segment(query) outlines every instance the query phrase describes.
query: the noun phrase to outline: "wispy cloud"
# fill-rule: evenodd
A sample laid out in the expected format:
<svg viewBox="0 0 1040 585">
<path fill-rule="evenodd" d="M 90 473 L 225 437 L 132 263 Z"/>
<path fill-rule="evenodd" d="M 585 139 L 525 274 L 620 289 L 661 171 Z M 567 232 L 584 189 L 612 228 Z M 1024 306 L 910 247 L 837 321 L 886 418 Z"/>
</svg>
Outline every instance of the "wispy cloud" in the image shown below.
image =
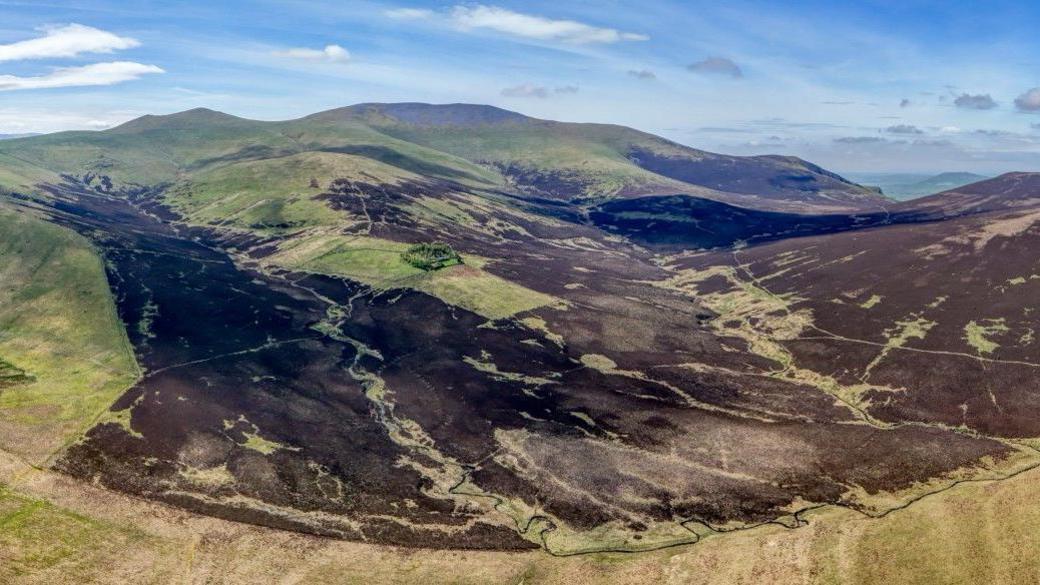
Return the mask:
<svg viewBox="0 0 1040 585">
<path fill-rule="evenodd" d="M 567 94 L 576 94 L 580 92 L 580 87 L 573 85 L 558 86 L 550 90 L 548 87 L 527 83 L 505 88 L 500 92 L 503 97 L 524 98 L 536 98 L 543 99 L 547 98 L 552 94 L 560 95 Z"/>
<path fill-rule="evenodd" d="M 163 69 L 153 65 L 147 65 L 134 62 L 122 61 L 99 63 L 75 67 L 58 68 L 45 75 L 24 77 L 11 75 L 0 75 L 0 91 L 7 91 L 86 86 L 106 86 L 137 79 L 147 74 L 164 73 Z"/>
<path fill-rule="evenodd" d="M 924 131 L 914 125 L 902 124 L 898 124 L 886 128 L 887 133 L 906 135 L 917 135 L 924 134 Z"/>
<path fill-rule="evenodd" d="M 133 38 L 119 36 L 109 32 L 78 24 L 71 24 L 60 27 L 48 27 L 37 29 L 44 33 L 41 37 L 0 46 L 0 62 L 8 61 L 73 57 L 87 53 L 111 53 L 115 51 L 133 48 L 141 44 Z"/>
<path fill-rule="evenodd" d="M 649 39 L 648 35 L 621 31 L 611 28 L 604 28 L 572 20 L 557 20 L 535 15 L 521 13 L 500 7 L 480 5 L 470 6 L 459 5 L 450 10 L 450 19 L 452 23 L 463 30 L 478 29 L 486 29 L 518 37 L 576 44 L 606 44 L 624 41 L 644 41 Z"/>
<path fill-rule="evenodd" d="M 383 14 L 389 18 L 401 20 L 419 20 L 429 18 L 434 15 L 433 11 L 425 9 L 405 8 L 385 10 Z"/>
<path fill-rule="evenodd" d="M 42 133 L 73 129 L 80 130 L 94 130 L 108 128 L 140 116 L 143 112 L 121 110 L 117 111 L 96 110 L 88 111 L 71 111 L 51 106 L 9 107 L 0 107 L 0 133 Z"/>
<path fill-rule="evenodd" d="M 627 75 L 643 80 L 653 80 L 657 77 L 655 73 L 649 70 L 644 69 L 642 70 L 629 70 Z"/>
<path fill-rule="evenodd" d="M 329 44 L 322 49 L 300 48 L 292 48 L 273 52 L 274 56 L 318 62 L 343 63 L 350 61 L 351 56 L 349 52 L 338 44 Z"/>
<path fill-rule="evenodd" d="M 835 138 L 833 142 L 845 144 L 874 144 L 886 142 L 885 138 L 866 136 L 852 136 L 850 137 L 843 137 Z"/>
<path fill-rule="evenodd" d="M 1014 137 L 1018 136 L 1018 134 L 1010 131 L 995 129 L 976 129 L 973 133 L 989 137 L 1001 138 Z"/>
<path fill-rule="evenodd" d="M 954 101 L 955 106 L 966 109 L 985 110 L 996 108 L 997 104 L 995 100 L 988 94 L 978 94 L 974 95 L 963 93 L 956 97 Z"/>
<path fill-rule="evenodd" d="M 549 97 L 549 91 L 547 87 L 530 84 L 522 84 L 520 85 L 504 88 L 501 92 L 501 96 L 506 97 L 537 98 L 543 99 Z"/>
<path fill-rule="evenodd" d="M 687 70 L 702 74 L 706 74 L 728 76 L 734 78 L 743 78 L 743 71 L 733 60 L 723 57 L 713 56 L 689 65 Z"/>
</svg>

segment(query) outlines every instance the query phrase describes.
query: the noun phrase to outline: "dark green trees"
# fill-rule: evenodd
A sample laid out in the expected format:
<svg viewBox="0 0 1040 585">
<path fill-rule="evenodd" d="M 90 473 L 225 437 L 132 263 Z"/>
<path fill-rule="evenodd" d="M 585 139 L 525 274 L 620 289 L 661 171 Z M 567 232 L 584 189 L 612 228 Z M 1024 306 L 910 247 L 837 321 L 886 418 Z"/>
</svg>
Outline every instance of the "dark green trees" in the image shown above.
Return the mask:
<svg viewBox="0 0 1040 585">
<path fill-rule="evenodd" d="M 449 244 L 438 242 L 432 243 L 420 243 L 410 246 L 402 255 L 402 259 L 409 264 L 417 268 L 428 271 L 435 270 L 462 263 L 462 258 Z"/>
</svg>

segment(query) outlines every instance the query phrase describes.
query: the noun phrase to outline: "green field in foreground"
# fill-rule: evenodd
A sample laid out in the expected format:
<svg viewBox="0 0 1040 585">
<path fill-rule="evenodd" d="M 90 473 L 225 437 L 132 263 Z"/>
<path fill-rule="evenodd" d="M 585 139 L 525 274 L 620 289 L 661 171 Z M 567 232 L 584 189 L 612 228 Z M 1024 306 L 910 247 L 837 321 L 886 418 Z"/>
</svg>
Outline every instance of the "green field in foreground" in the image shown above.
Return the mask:
<svg viewBox="0 0 1040 585">
<path fill-rule="evenodd" d="M 524 287 L 483 270 L 488 260 L 476 256 L 463 255 L 464 264 L 427 272 L 405 262 L 400 255 L 408 249 L 408 244 L 367 236 L 318 235 L 286 243 L 281 251 L 265 260 L 268 264 L 316 273 L 343 276 L 379 289 L 410 288 L 435 296 L 447 303 L 472 311 L 489 319 L 506 318 L 521 312 L 559 302 L 556 298 Z"/>
<path fill-rule="evenodd" d="M 43 583 L 72 582 L 84 583 L 101 581 L 116 576 L 103 569 L 109 562 L 106 558 L 116 556 L 130 558 L 144 554 L 150 559 L 158 553 L 172 553 L 163 549 L 163 541 L 141 530 L 96 519 L 58 507 L 44 500 L 17 493 L 0 484 L 0 582 L 8 583 L 17 582 Z M 156 583 L 173 574 L 161 572 L 159 567 L 149 567 Z"/>
<path fill-rule="evenodd" d="M 71 231 L 31 216 L 0 208 L 0 360 L 23 373 L 22 381 L 0 388 L 0 449 L 41 461 L 85 430 L 138 377 L 136 362 L 116 312 L 100 258 L 86 239 Z"/>
</svg>

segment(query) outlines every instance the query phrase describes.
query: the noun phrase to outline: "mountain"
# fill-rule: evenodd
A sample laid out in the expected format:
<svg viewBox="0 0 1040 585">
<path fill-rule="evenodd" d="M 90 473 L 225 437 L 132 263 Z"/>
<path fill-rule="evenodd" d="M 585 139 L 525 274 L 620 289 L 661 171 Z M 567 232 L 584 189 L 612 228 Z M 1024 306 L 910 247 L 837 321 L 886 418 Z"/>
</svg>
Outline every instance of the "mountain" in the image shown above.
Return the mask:
<svg viewBox="0 0 1040 585">
<path fill-rule="evenodd" d="M 363 104 L 317 114 L 306 119 L 330 124 L 359 121 L 392 136 L 443 151 L 495 168 L 520 189 L 553 198 L 569 200 L 684 193 L 757 209 L 836 211 L 875 209 L 886 201 L 875 193 L 795 157 L 762 156 L 736 157 L 701 151 L 622 126 L 555 122 L 530 118 L 488 106 L 405 104 Z"/>
<path fill-rule="evenodd" d="M 987 176 L 965 172 L 947 172 L 936 175 L 912 174 L 894 174 L 878 173 L 849 175 L 852 179 L 862 184 L 876 186 L 882 190 L 884 194 L 897 200 L 908 200 L 945 191 L 987 179 Z"/>
<path fill-rule="evenodd" d="M 7 159 L 8 174 L 18 172 L 24 185 L 39 181 L 47 171 L 108 176 L 118 183 L 152 184 L 185 181 L 216 168 L 296 156 L 307 158 L 315 153 L 349 155 L 360 167 L 375 161 L 395 168 L 397 174 L 415 173 L 492 188 L 507 189 L 529 196 L 576 202 L 666 194 L 684 194 L 756 209 L 801 212 L 876 210 L 888 202 L 882 196 L 799 159 L 773 156 L 733 157 L 693 149 L 630 128 L 599 124 L 575 124 L 540 120 L 484 105 L 362 104 L 283 122 L 256 122 L 201 108 L 165 116 L 146 116 L 107 131 L 62 133 L 14 141 L 0 146 L 0 161 Z"/>
<path fill-rule="evenodd" d="M 0 397 L 0 482 L 58 493 L 80 519 L 110 512 L 100 498 L 126 493 L 127 510 L 159 501 L 183 512 L 374 545 L 500 551 L 544 550 L 556 556 L 657 550 L 764 529 L 799 534 L 819 518 L 845 518 L 813 534 L 854 532 L 867 520 L 919 509 L 955 486 L 1002 482 L 1039 464 L 1035 339 L 1036 175 L 1012 174 L 918 202 L 896 204 L 797 158 L 711 155 L 623 127 L 542 121 L 490 107 L 365 104 L 282 122 L 252 121 L 208 110 L 141 118 L 107 131 L 64 133 L 0 142 L 0 325 Z"/>
<path fill-rule="evenodd" d="M 1012 211 L 1040 206 L 1040 173 L 1007 173 L 997 177 L 965 185 L 943 192 L 893 206 L 893 210 L 898 213 L 917 214 L 930 218 L 943 218 L 998 211 Z"/>
</svg>

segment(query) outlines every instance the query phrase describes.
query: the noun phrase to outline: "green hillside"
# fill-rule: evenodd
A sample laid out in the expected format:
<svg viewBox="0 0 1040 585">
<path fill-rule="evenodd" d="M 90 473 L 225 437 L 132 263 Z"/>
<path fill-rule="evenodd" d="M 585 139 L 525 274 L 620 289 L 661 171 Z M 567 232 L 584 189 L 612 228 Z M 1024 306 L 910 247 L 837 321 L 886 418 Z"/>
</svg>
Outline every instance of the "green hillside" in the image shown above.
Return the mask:
<svg viewBox="0 0 1040 585">
<path fill-rule="evenodd" d="M 754 207 L 786 209 L 815 205 L 829 207 L 871 207 L 885 201 L 875 193 L 795 157 L 735 157 L 697 150 L 633 129 L 617 125 L 564 123 L 531 118 L 489 106 L 458 104 L 435 106 L 423 104 L 362 104 L 312 115 L 307 120 L 333 125 L 357 120 L 384 133 L 494 167 L 508 176 L 515 185 L 564 199 L 646 195 L 656 193 L 691 194 Z"/>
<path fill-rule="evenodd" d="M 169 185 L 170 203 L 194 213 L 199 204 L 181 200 L 191 193 L 215 211 L 236 213 L 244 210 L 232 201 L 227 209 L 213 199 L 228 197 L 243 203 L 238 189 L 215 193 L 212 187 L 231 180 L 231 187 L 244 184 L 270 201 L 286 199 L 291 223 L 321 224 L 326 220 L 319 211 L 301 209 L 295 184 L 310 184 L 311 173 L 327 177 L 329 169 L 350 176 L 373 175 L 382 180 L 443 180 L 474 189 L 508 190 L 521 194 L 575 201 L 656 194 L 689 194 L 754 208 L 792 210 L 874 209 L 885 200 L 873 192 L 798 159 L 783 157 L 735 157 L 704 152 L 622 126 L 598 124 L 576 124 L 539 120 L 486 105 L 366 104 L 324 112 L 297 120 L 270 122 L 248 120 L 202 108 L 165 116 L 146 116 L 107 131 L 63 133 L 0 141 L 0 185 L 22 189 L 57 180 L 59 174 L 106 176 L 117 185 Z M 248 222 L 264 224 L 281 214 L 260 210 Z M 278 161 L 257 166 L 231 167 L 260 161 Z M 334 162 L 327 154 L 349 156 Z"/>
<path fill-rule="evenodd" d="M 248 120 L 205 109 L 196 109 L 166 116 L 145 116 L 107 131 L 95 132 L 68 132 L 4 141 L 0 148 L 0 181 L 9 175 L 7 187 L 28 186 L 30 182 L 53 178 L 55 173 L 108 175 L 117 184 L 157 185 L 187 183 L 200 173 L 241 162 L 274 159 L 307 152 L 355 154 L 396 167 L 402 172 L 417 172 L 427 177 L 456 179 L 464 183 L 494 184 L 498 177 L 464 160 L 392 138 L 359 124 L 341 124 L 331 127 L 313 124 L 306 121 L 268 122 Z"/>
<path fill-rule="evenodd" d="M 342 275 L 381 289 L 391 286 L 418 289 L 489 318 L 499 318 L 556 302 L 554 297 L 518 284 L 515 275 L 497 267 L 471 265 L 432 275 L 399 274 L 395 254 L 389 264 L 352 248 L 379 241 L 392 249 L 421 241 L 447 241 L 472 258 L 485 256 L 487 246 L 517 246 L 534 240 L 577 249 L 591 245 L 576 234 L 582 217 L 594 205 L 611 198 L 633 198 L 664 193 L 703 197 L 753 208 L 810 211 L 875 209 L 881 200 L 875 194 L 799 159 L 776 157 L 731 157 L 692 149 L 646 133 L 616 125 L 565 123 L 535 119 L 494 107 L 474 105 L 362 104 L 288 121 L 255 121 L 201 108 L 164 116 L 145 116 L 106 131 L 61 133 L 0 141 L 0 188 L 49 198 L 50 185 L 73 180 L 88 189 L 116 197 L 140 197 L 145 188 L 188 223 L 273 239 L 279 253 L 266 261 L 268 265 Z M 302 254 L 314 241 L 353 242 L 351 249 L 333 254 Z M 573 216 L 565 223 L 553 217 L 561 208 Z M 560 202 L 536 211 L 547 198 Z"/>
<path fill-rule="evenodd" d="M 6 377 L 13 383 L 0 383 L 0 450 L 11 451 L 37 462 L 43 459 L 90 427 L 113 400 L 136 380 L 139 371 L 116 313 L 100 258 L 86 240 L 75 233 L 24 213 L 14 212 L 0 205 L 0 364 L 19 375 Z"/>
</svg>

